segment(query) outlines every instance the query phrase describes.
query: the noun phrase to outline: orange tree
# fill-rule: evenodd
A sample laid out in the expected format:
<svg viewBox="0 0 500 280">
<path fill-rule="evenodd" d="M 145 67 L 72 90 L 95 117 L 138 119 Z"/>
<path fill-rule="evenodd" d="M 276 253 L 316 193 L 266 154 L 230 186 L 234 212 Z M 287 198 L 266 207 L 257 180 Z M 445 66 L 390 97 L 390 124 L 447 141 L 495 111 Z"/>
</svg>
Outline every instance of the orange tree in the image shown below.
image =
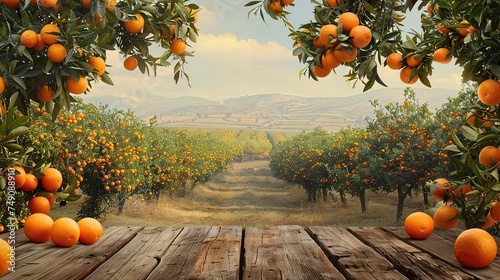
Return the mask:
<svg viewBox="0 0 500 280">
<path fill-rule="evenodd" d="M 383 85 L 377 69 L 381 64 L 400 71 L 400 78 L 405 82 L 411 84 L 419 80 L 429 87 L 433 63 L 448 63 L 455 57 L 455 63 L 463 68 L 462 75 L 463 82 L 477 82 L 478 88 L 476 93 L 480 101 L 469 100 L 475 102 L 473 115 L 477 116 L 478 121 L 471 121 L 460 130 L 467 142 L 463 143 L 455 137 L 454 146 L 447 149 L 456 151 L 454 162 L 458 168 L 452 175 L 457 184 L 469 181 L 475 192 L 480 193 L 481 201 L 470 201 L 467 205 L 462 204 L 460 218 L 464 219 L 467 227 L 477 227 L 482 226 L 492 206 L 492 202 L 498 201 L 499 190 L 497 176 L 497 165 L 485 160 L 481 161 L 479 156 L 482 149 L 489 146 L 499 147 L 499 134 L 496 128 L 497 108 L 500 101 L 498 94 L 500 87 L 500 35 L 498 15 L 500 11 L 500 4 L 496 1 L 484 0 L 480 1 L 468 0 L 459 1 L 439 0 L 408 0 L 404 2 L 372 0 L 354 1 L 347 0 L 337 1 L 310 1 L 316 5 L 313 11 L 313 20 L 296 29 L 287 21 L 287 15 L 293 11 L 293 6 L 283 10 L 283 1 L 265 0 L 248 2 L 247 6 L 253 6 L 253 11 L 260 11 L 263 19 L 265 12 L 275 19 L 280 19 L 287 23 L 291 31 L 290 36 L 296 47 L 293 52 L 306 67 L 303 72 L 313 78 L 326 76 L 341 64 L 352 69 L 346 78 L 363 82 L 365 91 L 377 82 Z M 403 36 L 400 27 L 404 22 L 404 13 L 415 8 L 421 11 L 422 32 Z M 368 27 L 371 32 L 371 41 L 364 47 L 357 47 L 359 34 L 344 30 L 346 23 L 351 26 L 353 16 L 341 17 L 345 13 L 354 13 L 359 21 L 359 25 Z M 483 153 L 486 158 L 492 157 Z"/>
</svg>

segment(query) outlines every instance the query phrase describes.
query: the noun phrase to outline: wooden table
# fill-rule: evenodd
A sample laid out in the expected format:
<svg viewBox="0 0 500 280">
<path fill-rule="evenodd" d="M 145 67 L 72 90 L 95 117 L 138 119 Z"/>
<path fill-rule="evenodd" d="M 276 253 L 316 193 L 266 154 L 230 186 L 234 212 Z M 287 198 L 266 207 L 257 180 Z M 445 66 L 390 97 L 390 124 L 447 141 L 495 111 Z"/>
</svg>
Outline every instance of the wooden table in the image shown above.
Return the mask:
<svg viewBox="0 0 500 280">
<path fill-rule="evenodd" d="M 102 239 L 94 245 L 78 245 L 68 248 L 57 248 L 52 243 L 38 244 L 29 242 L 21 230 L 16 233 L 16 272 L 5 275 L 2 279 L 93 279 L 118 279 L 122 280 L 155 279 L 363 279 L 500 279 L 500 262 L 498 255 L 494 262 L 484 269 L 468 269 L 460 265 L 454 257 L 453 244 L 461 230 L 437 230 L 427 240 L 411 240 L 402 228 L 384 227 L 330 227 L 314 226 L 306 228 L 292 225 L 288 226 L 242 228 L 237 226 L 161 228 L 151 227 L 107 227 Z"/>
</svg>

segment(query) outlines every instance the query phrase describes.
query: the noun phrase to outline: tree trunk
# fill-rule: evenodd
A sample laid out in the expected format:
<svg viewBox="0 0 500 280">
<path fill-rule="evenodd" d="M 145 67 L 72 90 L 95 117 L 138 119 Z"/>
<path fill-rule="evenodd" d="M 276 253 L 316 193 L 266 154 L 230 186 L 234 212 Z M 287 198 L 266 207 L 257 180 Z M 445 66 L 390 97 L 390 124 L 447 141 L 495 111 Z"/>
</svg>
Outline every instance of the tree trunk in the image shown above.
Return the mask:
<svg viewBox="0 0 500 280">
<path fill-rule="evenodd" d="M 423 194 L 424 204 L 425 206 L 429 206 L 429 192 L 430 190 L 428 186 L 426 185 L 424 185 L 423 188 Z"/>
<path fill-rule="evenodd" d="M 327 187 L 323 187 L 322 189 L 323 193 L 323 201 L 326 202 L 327 200 L 327 194 L 328 192 Z"/>
<path fill-rule="evenodd" d="M 358 193 L 358 195 L 360 199 L 362 213 L 366 213 L 366 204 L 365 189 L 363 188 L 361 188 Z"/>
<path fill-rule="evenodd" d="M 345 197 L 345 191 L 342 187 L 339 191 L 340 196 L 341 200 L 341 203 L 344 205 L 348 204 L 347 203 L 347 201 Z"/>
<path fill-rule="evenodd" d="M 403 188 L 399 187 L 398 188 L 398 200 L 397 211 L 396 222 L 399 223 L 401 218 L 403 214 L 404 201 L 405 199 L 411 191 L 413 187 L 410 187 L 405 190 Z"/>
</svg>

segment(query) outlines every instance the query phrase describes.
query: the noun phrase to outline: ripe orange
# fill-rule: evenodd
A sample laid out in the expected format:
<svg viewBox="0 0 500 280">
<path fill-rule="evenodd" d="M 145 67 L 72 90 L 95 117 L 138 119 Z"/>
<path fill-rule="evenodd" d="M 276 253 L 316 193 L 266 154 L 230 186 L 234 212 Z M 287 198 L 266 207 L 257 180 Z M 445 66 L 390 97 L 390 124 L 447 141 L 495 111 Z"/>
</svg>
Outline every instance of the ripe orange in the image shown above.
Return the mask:
<svg viewBox="0 0 500 280">
<path fill-rule="evenodd" d="M 281 0 L 284 6 L 285 5 L 286 6 L 291 4 L 295 1 L 293 0 Z"/>
<path fill-rule="evenodd" d="M 473 189 L 470 184 L 465 185 L 459 186 L 455 189 L 454 190 L 455 196 L 460 197 L 463 193 L 464 195 L 472 191 L 473 191 Z M 466 195 L 466 197 L 472 197 L 476 195 L 474 194 L 470 194 L 472 195 Z"/>
<path fill-rule="evenodd" d="M 9 270 L 10 266 L 10 258 L 9 254 L 11 253 L 11 247 L 8 242 L 3 239 L 0 238 L 0 277 L 1 277 L 6 274 Z"/>
<path fill-rule="evenodd" d="M 51 239 L 50 234 L 51 228 L 54 222 L 52 218 L 46 214 L 40 213 L 36 213 L 29 216 L 25 221 L 23 229 L 24 229 L 24 232 L 30 241 L 38 243 L 43 243 L 48 241 Z"/>
<path fill-rule="evenodd" d="M 124 29 L 131 33 L 136 34 L 140 32 L 141 32 L 144 27 L 145 24 L 144 19 L 142 15 L 138 13 L 135 14 L 135 19 L 133 19 L 129 21 L 124 22 Z"/>
<path fill-rule="evenodd" d="M 452 57 L 448 48 L 440 48 L 436 50 L 433 55 L 434 61 L 435 61 L 439 63 L 446 64 L 452 61 Z"/>
<path fill-rule="evenodd" d="M 474 111 L 476 110 L 469 112 L 466 116 L 466 121 L 471 127 L 475 127 L 476 124 L 482 127 L 489 127 L 493 126 L 493 122 L 489 121 L 487 116 L 483 116 L 483 113 L 479 111 Z"/>
<path fill-rule="evenodd" d="M 402 68 L 400 72 L 400 77 L 401 81 L 407 84 L 414 84 L 418 81 L 419 77 L 419 74 L 417 73 L 411 78 L 412 73 L 414 68 L 408 66 L 403 68 Z"/>
<path fill-rule="evenodd" d="M 330 45 L 330 41 L 334 38 L 337 38 L 338 34 L 337 26 L 333 24 L 327 24 L 320 28 L 319 37 L 319 39 L 318 39 L 321 44 L 325 46 Z"/>
<path fill-rule="evenodd" d="M 3 78 L 1 76 L 0 79 L 0 94 L 2 94 L 5 90 L 5 82 Z"/>
<path fill-rule="evenodd" d="M 337 21 L 338 25 L 342 24 L 342 28 L 344 33 L 349 34 L 353 28 L 359 25 L 360 24 L 359 19 L 357 15 L 351 12 L 345 12 L 340 15 Z"/>
<path fill-rule="evenodd" d="M 54 168 L 48 168 L 43 171 L 44 177 L 41 178 L 41 182 L 43 189 L 49 192 L 55 191 L 59 189 L 61 187 L 62 183 L 62 175 L 60 171 Z"/>
<path fill-rule="evenodd" d="M 87 217 L 78 221 L 77 223 L 79 227 L 80 231 L 79 241 L 80 243 L 88 245 L 93 244 L 100 240 L 100 237 L 101 239 L 103 233 L 103 229 L 101 223 L 95 219 L 93 218 Z"/>
<path fill-rule="evenodd" d="M 58 0 L 39 0 L 41 6 L 42 6 L 46 8 L 52 8 L 56 6 Z"/>
<path fill-rule="evenodd" d="M 27 48 L 33 48 L 38 42 L 37 34 L 35 31 L 31 30 L 26 30 L 21 34 L 21 38 L 20 40 L 21 44 L 25 46 Z"/>
<path fill-rule="evenodd" d="M 334 54 L 333 50 L 329 49 L 322 55 L 321 60 L 321 64 L 322 68 L 329 69 L 333 69 L 339 66 L 341 63 L 334 55 Z"/>
<path fill-rule="evenodd" d="M 420 65 L 422 61 L 421 59 L 419 60 L 415 59 L 415 55 L 411 55 L 407 57 L 406 56 L 406 61 L 407 65 L 414 68 L 419 66 Z"/>
<path fill-rule="evenodd" d="M 486 105 L 490 105 L 490 106 L 499 104 L 500 102 L 500 82 L 494 79 L 487 79 L 479 84 L 478 89 L 478 96 L 480 100 L 480 101 Z"/>
<path fill-rule="evenodd" d="M 487 229 L 493 226 L 496 222 L 496 220 L 491 217 L 491 213 L 488 213 L 485 218 L 486 218 L 486 219 L 485 223 L 480 227 L 483 229 Z"/>
<path fill-rule="evenodd" d="M 450 32 L 450 30 L 448 29 L 444 23 L 438 23 L 437 27 L 440 32 L 444 34 L 446 34 Z"/>
<path fill-rule="evenodd" d="M 26 173 L 26 180 L 21 189 L 22 190 L 26 192 L 30 192 L 35 190 L 37 188 L 38 184 L 38 180 L 36 176 L 28 173 L 27 175 Z"/>
<path fill-rule="evenodd" d="M 88 81 L 86 76 L 80 75 L 78 80 L 74 79 L 73 77 L 69 77 L 66 82 L 66 86 L 67 90 L 74 94 L 81 94 L 85 92 L 87 90 L 88 86 Z"/>
<path fill-rule="evenodd" d="M 51 101 L 55 94 L 53 89 L 47 85 L 42 85 L 37 92 L 37 96 L 40 101 L 46 102 Z"/>
<path fill-rule="evenodd" d="M 325 77 L 329 75 L 332 69 L 324 68 L 318 65 L 314 65 L 312 69 L 312 70 L 316 77 L 321 77 L 319 78 Z"/>
<path fill-rule="evenodd" d="M 43 26 L 40 32 L 41 37 L 43 42 L 48 45 L 50 45 L 56 43 L 58 38 L 60 37 L 60 30 L 58 26 L 54 24 L 48 24 L 44 26 Z"/>
<path fill-rule="evenodd" d="M 40 34 L 37 34 L 37 44 L 33 47 L 36 51 L 40 51 L 44 50 L 46 45 L 45 44 L 45 43 L 42 38 Z"/>
<path fill-rule="evenodd" d="M 106 68 L 106 64 L 103 58 L 101 57 L 94 57 L 96 56 L 89 58 L 88 63 L 92 65 L 97 71 L 97 75 L 100 76 L 105 73 Z"/>
<path fill-rule="evenodd" d="M 440 200 L 444 200 L 444 197 L 447 196 L 446 202 L 450 202 L 454 199 L 453 198 L 449 192 L 452 188 L 451 184 L 450 183 L 447 179 L 443 178 L 439 178 L 433 181 L 440 186 L 437 189 L 432 192 L 432 195 Z"/>
<path fill-rule="evenodd" d="M 334 55 L 339 61 L 344 62 L 351 62 L 355 60 L 357 56 L 358 52 L 358 50 L 356 47 L 352 47 L 352 49 L 346 48 L 339 44 L 334 49 Z"/>
<path fill-rule="evenodd" d="M 83 8 L 88 9 L 90 9 L 91 1 L 92 0 L 81 0 L 81 4 Z"/>
<path fill-rule="evenodd" d="M 457 28 L 458 33 L 462 36 L 467 36 L 467 35 L 470 31 L 470 25 L 468 21 L 467 20 L 463 20 L 459 23 L 461 24 L 466 25 L 468 26 L 464 27 Z"/>
<path fill-rule="evenodd" d="M 186 48 L 186 46 L 185 42 L 181 39 L 177 38 L 172 41 L 170 45 L 171 52 L 177 55 L 181 55 L 185 52 Z"/>
<path fill-rule="evenodd" d="M 388 56 L 386 61 L 389 68 L 396 70 L 398 70 L 402 68 L 403 66 L 403 56 L 399 53 L 395 52 L 397 53 L 392 53 Z"/>
<path fill-rule="evenodd" d="M 54 194 L 53 193 L 49 193 L 46 197 L 49 201 L 50 204 L 54 203 L 56 200 L 56 198 Z"/>
<path fill-rule="evenodd" d="M 3 3 L 7 5 L 10 9 L 15 9 L 19 8 L 20 4 L 20 1 L 18 0 L 2 0 L 1 3 Z"/>
<path fill-rule="evenodd" d="M 489 213 L 494 220 L 496 221 L 500 221 L 500 202 L 496 202 L 492 203 L 492 206 Z"/>
<path fill-rule="evenodd" d="M 17 166 L 13 166 L 13 167 L 15 170 L 16 175 L 13 176 L 15 184 L 15 188 L 18 189 L 19 189 L 23 186 L 26 181 L 26 173 L 23 167 L 21 166 L 15 165 Z M 9 181 L 7 173 L 8 168 L 5 168 L 4 171 L 5 177 L 8 183 L 8 181 Z"/>
<path fill-rule="evenodd" d="M 494 146 L 484 146 L 486 147 L 482 148 L 480 152 L 478 157 L 479 163 L 483 164 L 489 167 L 493 166 L 499 163 L 500 161 L 500 149 Z"/>
<path fill-rule="evenodd" d="M 47 50 L 47 55 L 50 61 L 55 62 L 55 63 L 62 62 L 66 57 L 67 51 L 65 47 L 61 44 L 57 43 L 54 43 L 49 46 Z"/>
<path fill-rule="evenodd" d="M 269 7 L 271 11 L 276 12 L 281 12 L 283 10 L 283 6 L 281 6 L 280 0 L 271 0 L 269 3 Z"/>
<path fill-rule="evenodd" d="M 457 227 L 460 221 L 458 218 L 453 219 L 458 213 L 458 209 L 454 207 L 446 205 L 443 205 L 438 208 L 434 214 L 434 222 L 436 227 L 441 228 L 453 228 Z"/>
<path fill-rule="evenodd" d="M 50 211 L 50 204 L 49 200 L 45 197 L 41 196 L 38 196 L 31 199 L 30 200 L 28 204 L 29 209 L 31 213 L 32 214 L 39 213 L 48 214 Z"/>
<path fill-rule="evenodd" d="M 130 56 L 124 60 L 124 68 L 130 71 L 135 70 L 137 68 L 138 64 L 138 62 L 136 58 L 132 56 Z"/>
<path fill-rule="evenodd" d="M 404 228 L 406 232 L 411 238 L 416 239 L 424 239 L 430 236 L 434 229 L 434 222 L 432 218 L 427 214 L 423 212 L 414 212 L 408 216 L 405 220 L 404 224 Z"/>
<path fill-rule="evenodd" d="M 495 240 L 489 233 L 482 229 L 472 228 L 464 231 L 456 238 L 454 245 L 454 254 L 459 262 L 466 267 L 471 268 L 483 268 L 487 266 L 495 259 L 497 252 L 497 245 Z"/>
<path fill-rule="evenodd" d="M 50 231 L 51 240 L 56 246 L 63 247 L 71 247 L 77 243 L 80 235 L 80 230 L 77 222 L 70 218 L 63 217 L 56 220 L 53 224 Z"/>
<path fill-rule="evenodd" d="M 369 45 L 371 41 L 372 37 L 371 29 L 365 26 L 359 25 L 352 28 L 352 29 L 349 34 L 351 38 L 351 43 L 354 47 L 359 48 L 363 48 Z"/>
<path fill-rule="evenodd" d="M 342 3 L 342 0 L 326 0 L 327 3 L 330 7 L 335 8 Z"/>
</svg>

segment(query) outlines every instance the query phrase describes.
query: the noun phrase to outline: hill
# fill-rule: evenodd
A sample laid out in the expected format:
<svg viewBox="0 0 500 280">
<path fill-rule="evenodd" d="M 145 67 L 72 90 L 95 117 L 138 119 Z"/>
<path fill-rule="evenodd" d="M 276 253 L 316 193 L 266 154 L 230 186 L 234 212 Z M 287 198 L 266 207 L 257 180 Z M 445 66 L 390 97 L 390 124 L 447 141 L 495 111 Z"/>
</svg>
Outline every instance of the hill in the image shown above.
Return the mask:
<svg viewBox="0 0 500 280">
<path fill-rule="evenodd" d="M 140 97 L 128 97 L 120 98 L 115 96 L 111 97 L 88 96 L 83 100 L 96 104 L 107 104 L 111 107 L 122 109 L 130 109 L 143 119 L 148 119 L 153 116 L 157 116 L 159 124 L 166 127 L 238 127 L 285 130 L 298 130 L 311 129 L 319 126 L 327 130 L 335 131 L 348 125 L 364 125 L 366 117 L 372 116 L 374 110 L 369 101 L 378 100 L 382 105 L 391 102 L 402 102 L 404 89 L 400 88 L 387 88 L 350 96 L 340 97 L 306 97 L 277 93 L 248 95 L 227 99 L 220 102 L 197 97 L 188 96 L 172 98 L 149 94 L 145 94 Z M 432 110 L 438 108 L 450 98 L 456 95 L 456 91 L 452 90 L 427 89 L 415 89 L 419 103 L 428 103 Z"/>
</svg>

